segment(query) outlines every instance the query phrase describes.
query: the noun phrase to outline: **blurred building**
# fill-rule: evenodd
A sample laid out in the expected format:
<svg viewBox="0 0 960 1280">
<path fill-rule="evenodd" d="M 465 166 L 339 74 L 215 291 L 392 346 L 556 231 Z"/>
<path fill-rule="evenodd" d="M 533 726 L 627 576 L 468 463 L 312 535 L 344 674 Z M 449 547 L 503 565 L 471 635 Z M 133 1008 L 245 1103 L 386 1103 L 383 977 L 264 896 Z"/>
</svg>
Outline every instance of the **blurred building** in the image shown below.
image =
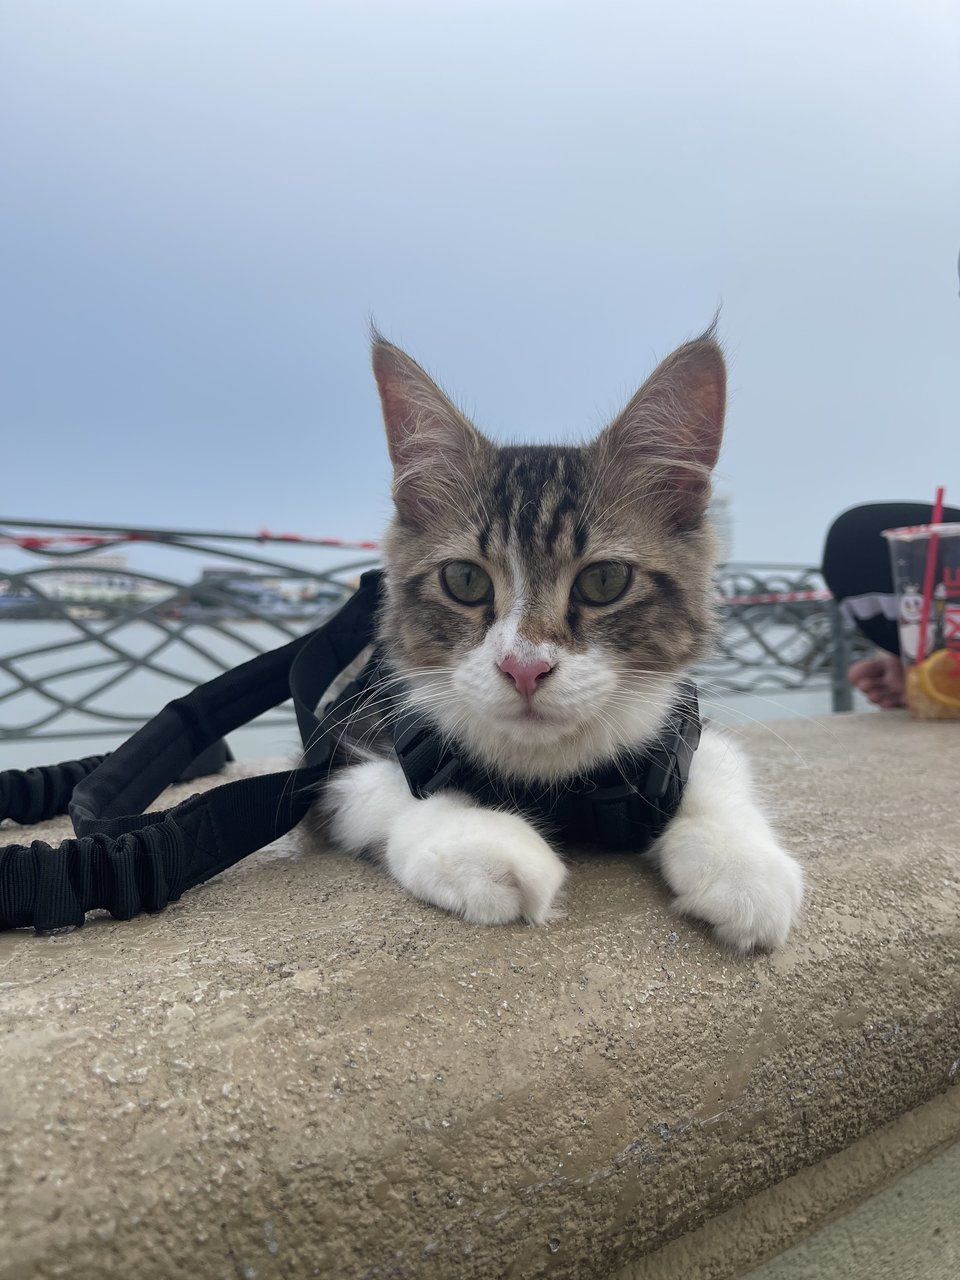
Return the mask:
<svg viewBox="0 0 960 1280">
<path fill-rule="evenodd" d="M 105 554 L 72 558 L 68 566 L 53 572 L 35 576 L 36 587 L 47 599 L 77 603 L 149 603 L 171 594 L 169 588 L 129 572 L 127 556 L 123 554 Z"/>
</svg>

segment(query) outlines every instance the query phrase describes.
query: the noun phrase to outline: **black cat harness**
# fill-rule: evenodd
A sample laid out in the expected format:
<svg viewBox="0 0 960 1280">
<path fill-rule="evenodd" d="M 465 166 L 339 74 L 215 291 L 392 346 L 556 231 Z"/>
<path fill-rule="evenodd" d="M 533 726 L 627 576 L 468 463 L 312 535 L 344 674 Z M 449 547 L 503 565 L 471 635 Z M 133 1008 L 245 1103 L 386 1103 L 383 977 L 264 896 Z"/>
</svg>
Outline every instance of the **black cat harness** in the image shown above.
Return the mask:
<svg viewBox="0 0 960 1280">
<path fill-rule="evenodd" d="M 317 785 L 335 769 L 357 761 L 357 747 L 344 739 L 345 718 L 375 689 L 383 663 L 377 654 L 319 716 L 316 711 L 333 682 L 373 643 L 381 572 L 369 572 L 341 610 L 317 630 L 251 660 L 175 700 L 110 755 L 41 768 L 0 773 L 0 816 L 28 825 L 68 811 L 77 836 L 55 847 L 41 841 L 0 848 L 0 930 L 30 926 L 39 931 L 81 925 L 88 910 L 105 909 L 118 920 L 155 911 L 292 829 L 312 805 Z M 686 680 L 655 747 L 642 754 L 629 754 L 561 788 L 526 784 L 488 773 L 461 753 L 416 713 L 388 713 L 385 725 L 413 796 L 424 798 L 448 788 L 466 792 L 485 805 L 508 808 L 535 819 L 559 843 L 641 852 L 661 833 L 679 805 L 700 732 L 696 685 Z M 236 780 L 188 798 L 169 810 L 144 812 L 168 785 L 219 770 L 230 757 L 222 737 L 289 698 L 293 699 L 304 749 L 301 768 Z"/>
</svg>

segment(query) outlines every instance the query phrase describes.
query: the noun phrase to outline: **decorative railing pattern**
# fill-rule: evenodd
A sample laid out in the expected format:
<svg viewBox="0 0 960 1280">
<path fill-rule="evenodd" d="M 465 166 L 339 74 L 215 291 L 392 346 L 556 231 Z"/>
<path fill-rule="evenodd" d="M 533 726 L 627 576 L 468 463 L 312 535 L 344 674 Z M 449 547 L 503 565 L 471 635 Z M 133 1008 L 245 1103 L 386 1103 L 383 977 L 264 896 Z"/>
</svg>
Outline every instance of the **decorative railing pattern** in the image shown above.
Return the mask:
<svg viewBox="0 0 960 1280">
<path fill-rule="evenodd" d="M 241 534 L 63 524 L 0 518 L 0 671 L 0 739 L 60 739 L 123 736 L 152 716 L 170 697 L 318 624 L 346 597 L 362 570 L 376 563 L 376 545 L 271 533 Z M 844 674 L 855 644 L 817 570 L 798 566 L 726 565 L 718 577 L 719 626 L 715 655 L 700 672 L 712 695 L 832 687 L 834 709 L 848 709 L 850 692 Z M 293 717 L 282 708 L 259 721 L 264 725 L 290 725 Z M 266 550 L 283 546 L 282 561 Z"/>
<path fill-rule="evenodd" d="M 348 595 L 361 570 L 376 563 L 373 545 L 263 533 L 254 535 L 67 525 L 0 518 L 0 642 L 0 739 L 116 737 L 131 732 L 179 693 L 317 625 Z M 282 709 L 260 720 L 264 727 L 289 723 L 290 717 Z M 116 551 L 136 552 L 137 568 L 119 562 Z M 282 561 L 263 551 L 279 543 L 290 549 Z M 364 553 L 346 561 L 345 551 Z M 336 559 L 326 568 L 318 561 Z"/>
<path fill-rule="evenodd" d="M 710 688 L 721 693 L 757 693 L 830 687 L 834 711 L 850 710 L 853 695 L 845 675 L 852 660 L 870 649 L 868 644 L 841 613 L 817 568 L 790 565 L 727 564 L 721 567 L 717 578 L 719 622 L 713 656 L 699 668 L 701 677 Z"/>
</svg>

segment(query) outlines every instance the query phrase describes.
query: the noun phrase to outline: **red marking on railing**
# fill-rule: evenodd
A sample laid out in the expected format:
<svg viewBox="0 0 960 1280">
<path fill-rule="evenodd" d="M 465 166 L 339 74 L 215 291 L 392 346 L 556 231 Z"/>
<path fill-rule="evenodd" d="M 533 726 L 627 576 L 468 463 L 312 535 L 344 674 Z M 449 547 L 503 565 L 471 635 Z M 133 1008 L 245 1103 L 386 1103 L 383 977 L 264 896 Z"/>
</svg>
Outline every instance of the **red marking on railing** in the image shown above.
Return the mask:
<svg viewBox="0 0 960 1280">
<path fill-rule="evenodd" d="M 39 549 L 66 543 L 90 546 L 99 546 L 108 544 L 116 541 L 116 537 L 110 538 L 99 535 L 64 535 L 49 536 L 29 535 L 20 535 L 0 536 L 0 543 L 7 545 L 15 545 L 27 550 Z M 142 540 L 140 535 L 136 534 L 124 535 L 131 540 Z"/>
<path fill-rule="evenodd" d="M 180 540 L 176 534 L 164 534 L 130 530 L 110 535 L 81 534 L 29 535 L 0 535 L 0 545 L 13 545 L 25 550 L 49 549 L 68 544 L 92 547 L 112 546 L 120 542 L 151 542 L 165 544 L 175 544 Z M 351 540 L 329 537 L 313 537 L 290 533 L 274 534 L 262 529 L 257 535 L 249 535 L 250 542 L 293 543 L 309 546 L 340 548 L 347 550 L 379 551 L 379 543 L 372 540 Z M 215 532 L 201 535 L 214 541 L 218 536 Z"/>
<path fill-rule="evenodd" d="M 719 603 L 727 605 L 740 605 L 827 601 L 833 598 L 831 592 L 825 589 L 812 589 L 808 590 L 717 597 Z"/>
</svg>

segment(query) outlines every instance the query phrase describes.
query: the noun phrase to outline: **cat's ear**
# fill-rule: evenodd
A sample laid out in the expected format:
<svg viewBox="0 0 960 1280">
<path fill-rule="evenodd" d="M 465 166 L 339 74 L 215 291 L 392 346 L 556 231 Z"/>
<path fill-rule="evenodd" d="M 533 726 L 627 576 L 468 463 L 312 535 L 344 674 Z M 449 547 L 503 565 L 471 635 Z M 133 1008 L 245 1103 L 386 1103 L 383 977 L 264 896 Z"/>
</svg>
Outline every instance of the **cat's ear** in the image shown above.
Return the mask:
<svg viewBox="0 0 960 1280">
<path fill-rule="evenodd" d="M 451 509 L 453 494 L 463 488 L 483 440 L 470 422 L 462 415 L 425 371 L 407 354 L 374 332 L 372 355 L 373 368 L 381 400 L 389 452 L 394 468 L 393 496 L 401 516 L 418 525 L 430 524 L 440 511 Z"/>
<path fill-rule="evenodd" d="M 710 332 L 676 350 L 659 365 L 613 423 L 601 435 L 598 442 L 604 452 L 607 474 L 639 496 L 644 495 L 662 507 L 675 528 L 695 528 L 704 514 L 710 493 L 710 476 L 718 458 L 722 439 L 726 393 L 725 361 L 720 347 Z"/>
</svg>

